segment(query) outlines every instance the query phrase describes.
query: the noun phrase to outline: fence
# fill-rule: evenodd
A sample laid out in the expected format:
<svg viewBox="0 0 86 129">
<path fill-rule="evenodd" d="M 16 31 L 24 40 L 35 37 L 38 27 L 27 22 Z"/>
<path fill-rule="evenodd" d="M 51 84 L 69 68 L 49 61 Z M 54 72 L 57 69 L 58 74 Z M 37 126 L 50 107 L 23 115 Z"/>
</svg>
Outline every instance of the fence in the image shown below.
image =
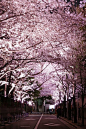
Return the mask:
<svg viewBox="0 0 86 129">
<path fill-rule="evenodd" d="M 72 99 L 67 101 L 63 101 L 63 102 L 57 105 L 56 106 L 55 110 L 60 107 L 60 116 L 63 117 L 67 118 L 69 120 L 73 120 L 71 121 L 80 125 L 82 125 L 82 107 L 80 103 L 81 103 L 81 98 L 79 101 L 75 101 L 74 103 L 74 98 L 72 98 Z M 86 122 L 86 103 L 84 105 L 84 122 L 86 126 L 85 120 Z M 85 97 L 85 102 L 86 102 L 86 98 Z"/>
<path fill-rule="evenodd" d="M 0 124 L 5 124 L 6 121 L 8 123 L 14 120 L 17 120 L 21 118 L 23 114 L 24 115 L 25 115 L 24 110 L 26 113 L 26 107 L 25 109 L 26 105 L 27 104 L 22 104 L 21 102 L 15 101 L 13 99 L 6 97 L 1 96 L 0 99 Z"/>
</svg>

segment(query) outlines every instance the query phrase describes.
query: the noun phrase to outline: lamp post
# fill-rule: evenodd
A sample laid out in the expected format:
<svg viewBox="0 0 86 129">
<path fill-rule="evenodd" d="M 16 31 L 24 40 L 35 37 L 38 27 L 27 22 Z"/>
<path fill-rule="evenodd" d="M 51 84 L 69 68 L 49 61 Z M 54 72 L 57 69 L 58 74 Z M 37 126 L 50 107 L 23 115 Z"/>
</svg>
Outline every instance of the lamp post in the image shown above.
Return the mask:
<svg viewBox="0 0 86 129">
<path fill-rule="evenodd" d="M 45 111 L 45 97 L 44 99 L 44 113 Z"/>
<path fill-rule="evenodd" d="M 70 93 L 69 93 L 68 106 L 68 119 L 71 120 L 71 100 Z"/>
</svg>

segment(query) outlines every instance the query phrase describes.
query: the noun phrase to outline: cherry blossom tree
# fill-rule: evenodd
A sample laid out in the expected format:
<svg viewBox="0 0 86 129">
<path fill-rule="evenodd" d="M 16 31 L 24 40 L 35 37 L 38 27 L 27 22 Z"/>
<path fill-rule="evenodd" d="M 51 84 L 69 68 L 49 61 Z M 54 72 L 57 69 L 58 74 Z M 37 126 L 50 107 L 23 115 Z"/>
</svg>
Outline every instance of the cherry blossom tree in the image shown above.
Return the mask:
<svg viewBox="0 0 86 129">
<path fill-rule="evenodd" d="M 57 99 L 57 103 L 59 99 L 59 93 L 57 92 L 61 91 L 62 97 L 64 93 L 63 87 L 67 87 L 67 83 L 66 74 L 70 77 L 72 72 L 70 66 L 75 66 L 75 61 L 73 56 L 72 58 L 72 54 L 73 52 L 75 57 L 76 56 L 76 52 L 71 48 L 75 48 L 79 49 L 78 44 L 81 40 L 80 26 L 85 23 L 86 19 L 79 15 L 71 11 L 70 10 L 70 6 L 73 11 L 73 4 L 67 1 L 55 0 L 32 0 L 34 1 L 28 0 L 1 0 L 0 3 L 0 56 L 3 60 L 3 62 L 0 68 L 0 82 L 2 86 L 4 83 L 6 88 L 9 84 L 10 85 L 9 89 L 9 95 L 14 89 L 15 98 L 20 98 L 29 97 L 29 96 L 26 91 L 36 89 L 42 87 L 41 96 L 45 95 L 48 93 L 52 94 L 54 99 L 56 99 L 54 92 L 56 88 Z M 30 83 L 30 77 L 34 78 L 35 81 L 31 84 Z M 6 78 L 7 75 L 7 80 Z M 56 86 L 59 85 L 58 87 Z"/>
</svg>

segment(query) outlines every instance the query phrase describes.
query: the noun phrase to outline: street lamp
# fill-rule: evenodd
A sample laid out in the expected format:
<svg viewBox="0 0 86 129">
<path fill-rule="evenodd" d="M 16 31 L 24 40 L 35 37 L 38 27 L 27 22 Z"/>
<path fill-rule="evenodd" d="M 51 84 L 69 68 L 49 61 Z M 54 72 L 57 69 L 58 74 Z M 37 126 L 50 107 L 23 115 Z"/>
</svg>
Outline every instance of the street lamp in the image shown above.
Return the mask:
<svg viewBox="0 0 86 129">
<path fill-rule="evenodd" d="M 45 111 L 45 97 L 44 99 L 44 113 Z"/>
</svg>

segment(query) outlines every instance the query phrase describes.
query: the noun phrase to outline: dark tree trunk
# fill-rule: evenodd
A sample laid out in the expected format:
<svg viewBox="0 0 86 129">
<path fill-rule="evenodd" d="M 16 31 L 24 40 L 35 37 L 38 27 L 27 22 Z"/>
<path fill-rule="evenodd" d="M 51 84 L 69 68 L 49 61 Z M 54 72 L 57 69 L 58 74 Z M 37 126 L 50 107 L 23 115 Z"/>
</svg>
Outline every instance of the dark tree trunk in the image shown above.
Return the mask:
<svg viewBox="0 0 86 129">
<path fill-rule="evenodd" d="M 71 100 L 69 100 L 68 105 L 68 119 L 71 120 Z"/>
<path fill-rule="evenodd" d="M 82 126 L 84 126 L 84 94 L 82 89 Z"/>
<path fill-rule="evenodd" d="M 73 95 L 73 101 L 74 113 L 74 123 L 77 123 L 77 112 L 75 100 L 75 95 Z"/>
<path fill-rule="evenodd" d="M 64 116 L 66 119 L 66 96 L 64 96 Z"/>
</svg>

